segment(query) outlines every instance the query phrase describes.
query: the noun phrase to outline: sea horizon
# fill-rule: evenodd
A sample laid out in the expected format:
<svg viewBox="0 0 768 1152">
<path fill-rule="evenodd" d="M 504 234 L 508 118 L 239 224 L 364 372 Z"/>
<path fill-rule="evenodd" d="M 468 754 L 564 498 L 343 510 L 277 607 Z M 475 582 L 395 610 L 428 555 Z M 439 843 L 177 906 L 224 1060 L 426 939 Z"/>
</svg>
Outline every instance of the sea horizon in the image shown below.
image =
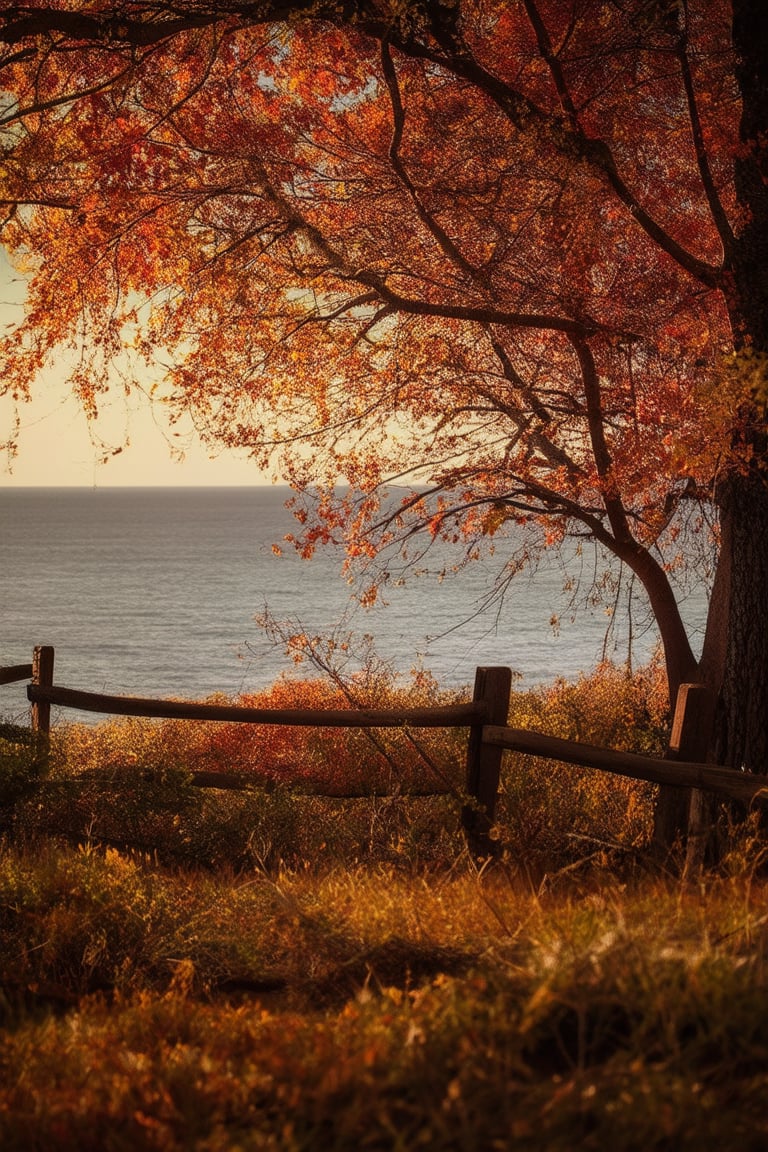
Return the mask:
<svg viewBox="0 0 768 1152">
<path fill-rule="evenodd" d="M 361 664 L 372 650 L 399 675 L 424 667 L 447 689 L 471 685 L 477 665 L 502 664 L 512 667 L 522 688 L 588 673 L 604 657 L 644 665 L 653 653 L 657 637 L 636 606 L 630 637 L 624 620 L 608 617 L 602 604 L 576 610 L 563 586 L 575 574 L 556 556 L 545 556 L 535 573 L 515 576 L 504 601 L 483 613 L 481 606 L 494 570 L 493 562 L 477 561 L 442 581 L 434 572 L 386 589 L 387 602 L 368 611 L 356 605 L 342 570 L 343 550 L 322 548 L 307 562 L 287 546 L 278 557 L 271 547 L 296 525 L 283 503 L 292 490 L 285 484 L 246 485 L 30 485 L 0 489 L 0 530 L 4 544 L 0 567 L 5 593 L 0 615 L 0 665 L 28 662 L 34 645 L 51 644 L 56 648 L 56 684 L 112 694 L 203 699 L 220 693 L 232 697 L 264 689 L 281 676 L 314 672 L 308 664 L 297 668 L 284 650 L 270 642 L 255 620 L 264 611 L 313 635 L 335 636 L 359 646 Z M 0 715 L 27 710 L 23 689 L 0 688 Z M 703 618 L 702 605 L 692 604 L 692 620 Z M 351 658 L 344 674 L 356 670 Z"/>
</svg>

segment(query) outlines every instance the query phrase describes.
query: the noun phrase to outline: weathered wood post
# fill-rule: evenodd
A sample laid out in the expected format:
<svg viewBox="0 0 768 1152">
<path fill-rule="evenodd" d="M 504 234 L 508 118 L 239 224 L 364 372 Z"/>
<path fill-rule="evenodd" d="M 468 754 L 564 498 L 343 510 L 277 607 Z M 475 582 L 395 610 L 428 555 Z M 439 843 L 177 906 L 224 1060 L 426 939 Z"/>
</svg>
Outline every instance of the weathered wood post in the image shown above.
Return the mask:
<svg viewBox="0 0 768 1152">
<path fill-rule="evenodd" d="M 713 728 L 714 714 L 714 695 L 708 687 L 702 684 L 682 684 L 678 691 L 671 735 L 665 759 L 702 763 L 706 761 Z M 681 828 L 687 836 L 686 861 L 686 872 L 695 864 L 696 858 L 701 863 L 707 835 L 707 806 L 704 794 L 698 789 L 691 790 L 664 785 L 669 793 L 680 795 L 678 805 L 668 805 L 654 826 L 654 842 L 659 849 L 666 852 L 671 849 Z"/>
<path fill-rule="evenodd" d="M 715 694 L 710 688 L 702 684 L 683 684 L 679 692 L 671 743 L 678 748 L 678 759 L 703 763 L 708 761 L 714 726 L 715 706 Z M 692 878 L 701 871 L 710 834 L 714 809 L 712 794 L 693 788 L 690 798 L 688 833 L 684 874 L 686 879 Z M 678 708 L 680 713 L 678 730 Z"/>
<path fill-rule="evenodd" d="M 490 835 L 494 819 L 503 747 L 482 743 L 483 725 L 506 726 L 508 719 L 512 674 L 508 667 L 477 667 L 472 701 L 483 706 L 483 719 L 471 726 L 467 753 L 466 776 L 466 788 L 470 799 L 462 810 L 462 824 L 470 850 L 476 859 L 486 859 L 498 853 L 499 844 Z"/>
<path fill-rule="evenodd" d="M 47 758 L 49 747 L 51 705 L 47 702 L 33 700 L 31 710 L 31 729 L 36 758 L 43 761 Z M 36 646 L 33 651 L 31 684 L 37 687 L 49 687 L 53 686 L 54 650 L 53 646 Z"/>
</svg>

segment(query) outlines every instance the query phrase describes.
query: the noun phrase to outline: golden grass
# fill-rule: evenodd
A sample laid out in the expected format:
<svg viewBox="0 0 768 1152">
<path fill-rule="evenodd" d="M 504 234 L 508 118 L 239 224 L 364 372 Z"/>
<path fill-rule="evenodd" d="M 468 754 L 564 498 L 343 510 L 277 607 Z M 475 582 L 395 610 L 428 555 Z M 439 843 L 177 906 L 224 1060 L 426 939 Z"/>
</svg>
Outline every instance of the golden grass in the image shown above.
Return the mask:
<svg viewBox="0 0 768 1152">
<path fill-rule="evenodd" d="M 763 1098 L 768 1083 L 767 890 L 742 860 L 732 860 L 732 871 L 692 889 L 662 878 L 626 883 L 611 875 L 537 895 L 499 869 L 481 876 L 467 864 L 442 877 L 408 877 L 387 866 L 240 876 L 170 870 L 111 850 L 58 848 L 50 843 L 33 854 L 7 847 L 0 858 L 0 971 L 7 1015 L 0 1065 L 0 1144 L 4 1149 L 329 1148 L 757 1148 L 768 1124 Z"/>
<path fill-rule="evenodd" d="M 246 795 L 204 794 L 188 785 L 188 763 L 212 765 L 224 746 L 237 749 L 236 731 L 214 747 L 201 726 L 125 724 L 59 734 L 50 778 L 29 795 L 15 754 L 5 839 L 0 844 L 0 1146 L 6 1152 L 176 1150 L 403 1150 L 581 1149 L 758 1150 L 768 1137 L 768 923 L 763 841 L 756 822 L 734 832 L 720 869 L 687 886 L 647 859 L 652 788 L 511 756 L 504 771 L 498 829 L 505 850 L 499 864 L 482 872 L 469 860 L 458 826 L 458 801 L 377 797 L 353 801 L 325 800 L 273 786 L 268 762 L 250 760 L 259 785 Z M 654 673 L 633 679 L 611 668 L 590 678 L 513 699 L 512 719 L 567 736 L 654 751 L 663 746 L 665 718 Z M 361 768 L 359 744 L 334 744 L 334 772 Z M 460 781 L 455 745 L 431 750 Z M 297 742 L 292 752 L 318 766 L 317 745 Z"/>
</svg>

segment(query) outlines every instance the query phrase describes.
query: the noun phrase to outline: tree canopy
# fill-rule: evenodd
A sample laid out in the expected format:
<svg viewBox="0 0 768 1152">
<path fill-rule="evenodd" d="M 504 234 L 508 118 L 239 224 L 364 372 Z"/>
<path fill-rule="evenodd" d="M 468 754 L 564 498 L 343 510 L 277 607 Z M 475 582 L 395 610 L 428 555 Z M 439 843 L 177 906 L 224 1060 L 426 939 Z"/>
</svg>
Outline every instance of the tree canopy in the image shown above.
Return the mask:
<svg viewBox="0 0 768 1152">
<path fill-rule="evenodd" d="M 719 505 L 726 513 L 728 569 L 719 581 L 703 672 L 719 690 L 739 656 L 733 601 L 734 508 L 763 508 L 765 284 L 764 82 L 755 63 L 767 32 L 748 4 L 703 0 L 486 0 L 393 4 L 372 3 L 32 3 L 0 11 L 4 242 L 31 279 L 26 320 L 2 344 L 4 386 L 23 400 L 45 359 L 68 345 L 77 352 L 71 384 L 94 416 L 116 359 L 128 345 L 172 413 L 191 412 L 202 437 L 274 462 L 299 490 L 316 487 L 323 497 L 302 528 L 300 548 L 342 536 L 352 558 L 439 536 L 461 542 L 470 557 L 520 523 L 536 526 L 544 543 L 588 534 L 621 559 L 644 585 L 661 632 L 671 687 L 700 674 L 670 583 L 681 506 Z M 391 481 L 422 485 L 394 508 L 382 491 Z M 762 758 L 767 742 L 750 735 L 728 757 Z M 767 692 L 768 655 L 760 650 L 750 665 Z"/>
</svg>

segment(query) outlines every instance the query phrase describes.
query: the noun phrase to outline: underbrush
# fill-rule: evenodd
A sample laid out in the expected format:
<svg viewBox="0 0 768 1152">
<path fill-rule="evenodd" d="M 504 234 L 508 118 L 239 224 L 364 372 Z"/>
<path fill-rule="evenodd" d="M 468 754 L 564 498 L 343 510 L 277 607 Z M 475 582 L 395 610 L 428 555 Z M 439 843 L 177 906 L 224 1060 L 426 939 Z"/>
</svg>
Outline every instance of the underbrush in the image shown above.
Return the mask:
<svg viewBox="0 0 768 1152">
<path fill-rule="evenodd" d="M 755 822 L 735 831 L 718 871 L 685 886 L 647 858 L 654 790 L 644 784 L 509 755 L 502 776 L 497 829 L 503 851 L 493 868 L 477 868 L 459 831 L 465 733 L 430 733 L 418 747 L 405 735 L 331 732 L 256 728 L 128 721 L 56 730 L 46 768 L 15 732 L 2 745 L 8 784 L 0 867 L 0 1147 L 6 1150 L 249 1150 L 530 1149 L 762 1149 L 768 1136 L 768 924 L 762 838 Z M 664 700 L 654 670 L 633 678 L 607 666 L 578 682 L 513 696 L 509 722 L 589 742 L 658 753 L 666 742 Z M 314 682 L 287 682 L 265 697 L 276 707 L 315 704 L 324 690 Z M 192 785 L 192 770 L 251 775 L 246 791 L 203 790 Z M 374 794 L 350 800 L 313 794 L 322 778 L 357 791 L 373 778 Z M 422 676 L 408 704 L 446 700 Z M 407 795 L 435 778 L 452 790 L 441 796 Z M 379 684 L 375 704 L 395 706 Z"/>
<path fill-rule="evenodd" d="M 467 730 L 359 730 L 127 719 L 92 726 L 68 725 L 54 730 L 47 778 L 27 796 L 18 793 L 12 823 L 18 834 L 48 833 L 155 853 L 164 861 L 220 867 L 300 867 L 303 862 L 389 862 L 416 869 L 451 867 L 465 849 L 459 822 L 463 802 Z M 508 753 L 504 759 L 495 832 L 507 859 L 538 878 L 589 857 L 638 850 L 646 844 L 651 832 L 654 789 L 647 784 Z M 617 748 L 661 753 L 667 736 L 663 678 L 656 667 L 634 676 L 607 664 L 575 683 L 557 682 L 548 689 L 512 693 L 510 724 Z M 403 685 L 379 674 L 353 686 L 360 705 L 389 709 L 457 703 L 457 696 L 442 691 L 431 677 L 421 672 Z M 257 708 L 346 707 L 350 703 L 342 690 L 319 680 L 281 680 L 270 690 L 242 701 Z M 194 782 L 203 772 L 209 780 L 238 778 L 243 790 L 201 789 Z"/>
</svg>

